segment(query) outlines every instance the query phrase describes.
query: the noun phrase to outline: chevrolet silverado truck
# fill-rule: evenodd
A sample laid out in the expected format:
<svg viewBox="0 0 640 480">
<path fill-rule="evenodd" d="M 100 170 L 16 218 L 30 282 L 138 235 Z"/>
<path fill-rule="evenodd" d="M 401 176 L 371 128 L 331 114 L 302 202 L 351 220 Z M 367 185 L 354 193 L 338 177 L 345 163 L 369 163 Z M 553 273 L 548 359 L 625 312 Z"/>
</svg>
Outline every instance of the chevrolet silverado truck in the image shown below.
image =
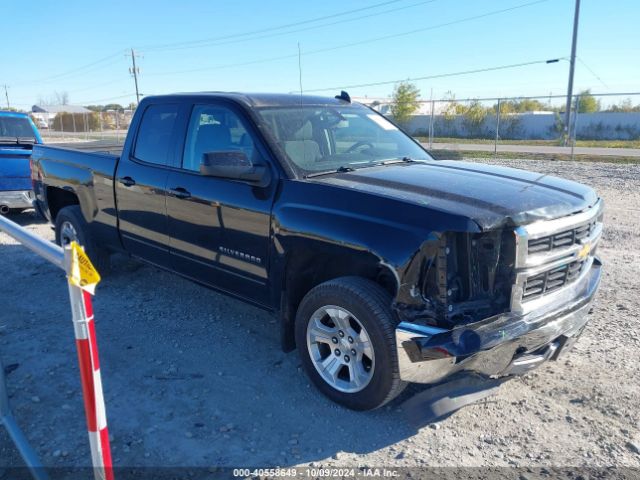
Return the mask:
<svg viewBox="0 0 640 480">
<path fill-rule="evenodd" d="M 30 158 L 34 144 L 41 144 L 42 140 L 33 122 L 27 114 L 8 111 L 0 111 L 0 214 L 17 213 L 32 207 L 33 200 L 30 167 Z"/>
<path fill-rule="evenodd" d="M 57 243 L 80 242 L 99 270 L 106 270 L 111 252 L 121 252 L 272 312 L 278 317 L 283 350 L 298 349 L 304 369 L 319 390 L 333 400 L 354 410 L 374 409 L 392 400 L 411 382 L 443 385 L 456 373 L 491 379 L 521 374 L 566 351 L 584 330 L 601 274 L 601 263 L 595 254 L 602 230 L 603 202 L 590 187 L 555 177 L 514 169 L 473 163 L 434 160 L 423 147 L 392 122 L 370 108 L 352 102 L 345 92 L 334 98 L 300 95 L 221 93 L 199 93 L 146 97 L 137 108 L 123 147 L 117 152 L 91 152 L 34 145 L 32 172 L 37 209 L 54 224 Z"/>
</svg>

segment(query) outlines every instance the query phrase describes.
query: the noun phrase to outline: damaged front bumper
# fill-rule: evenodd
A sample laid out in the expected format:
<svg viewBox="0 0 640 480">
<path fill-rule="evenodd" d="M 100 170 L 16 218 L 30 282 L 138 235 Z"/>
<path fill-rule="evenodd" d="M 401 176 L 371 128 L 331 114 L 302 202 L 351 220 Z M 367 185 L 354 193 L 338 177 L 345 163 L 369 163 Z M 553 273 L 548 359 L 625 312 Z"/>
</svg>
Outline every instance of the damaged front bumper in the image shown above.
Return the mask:
<svg viewBox="0 0 640 480">
<path fill-rule="evenodd" d="M 548 360 L 556 360 L 561 352 L 569 349 L 583 330 L 588 320 L 587 316 L 601 277 L 601 262 L 594 257 L 589 270 L 562 295 L 554 295 L 554 301 L 527 313 L 508 312 L 477 322 L 448 330 L 401 321 L 396 330 L 396 338 L 401 380 L 417 383 L 436 383 L 459 371 L 465 371 L 493 377 L 523 374 Z"/>
</svg>

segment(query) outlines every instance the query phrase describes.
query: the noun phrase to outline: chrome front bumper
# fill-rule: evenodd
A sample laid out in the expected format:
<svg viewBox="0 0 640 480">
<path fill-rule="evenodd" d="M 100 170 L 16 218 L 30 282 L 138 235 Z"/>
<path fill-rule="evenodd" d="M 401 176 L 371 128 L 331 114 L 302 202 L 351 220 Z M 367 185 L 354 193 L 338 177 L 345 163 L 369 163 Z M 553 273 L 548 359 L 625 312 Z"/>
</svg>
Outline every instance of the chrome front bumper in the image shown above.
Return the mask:
<svg viewBox="0 0 640 480">
<path fill-rule="evenodd" d="M 32 208 L 32 204 L 34 197 L 32 191 L 0 191 L 0 207 L 5 206 L 11 209 L 21 209 Z"/>
<path fill-rule="evenodd" d="M 526 314 L 510 312 L 449 330 L 405 322 L 400 323 L 395 331 L 401 379 L 409 382 L 420 383 L 435 383 L 459 371 L 467 371 L 489 376 L 501 376 L 522 374 L 549 360 L 555 360 L 561 352 L 569 349 L 583 330 L 588 320 L 587 316 L 601 277 L 601 262 L 595 257 L 588 272 L 558 299 Z"/>
</svg>

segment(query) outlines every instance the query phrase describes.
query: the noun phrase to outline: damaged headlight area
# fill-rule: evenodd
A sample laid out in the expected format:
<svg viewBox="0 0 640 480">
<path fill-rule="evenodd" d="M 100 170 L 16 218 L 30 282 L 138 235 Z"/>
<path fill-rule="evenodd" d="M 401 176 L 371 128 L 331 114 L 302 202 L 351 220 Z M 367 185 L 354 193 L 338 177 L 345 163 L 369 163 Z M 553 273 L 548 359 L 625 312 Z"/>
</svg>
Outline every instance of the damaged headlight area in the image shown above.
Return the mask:
<svg viewBox="0 0 640 480">
<path fill-rule="evenodd" d="M 449 232 L 438 235 L 415 256 L 406 272 L 405 279 L 396 302 L 397 311 L 402 320 L 445 328 L 449 328 L 470 323 L 508 311 L 510 307 L 511 291 L 514 281 L 515 241 L 512 230 L 503 229 L 479 233 Z"/>
</svg>

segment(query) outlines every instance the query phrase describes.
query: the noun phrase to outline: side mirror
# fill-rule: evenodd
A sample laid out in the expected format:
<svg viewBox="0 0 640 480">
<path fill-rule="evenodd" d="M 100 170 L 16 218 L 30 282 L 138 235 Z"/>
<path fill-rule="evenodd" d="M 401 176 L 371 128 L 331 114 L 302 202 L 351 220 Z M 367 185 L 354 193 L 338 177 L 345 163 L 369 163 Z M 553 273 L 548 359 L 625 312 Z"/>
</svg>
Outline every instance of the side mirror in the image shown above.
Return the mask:
<svg viewBox="0 0 640 480">
<path fill-rule="evenodd" d="M 269 185 L 271 178 L 271 173 L 269 167 L 263 163 L 258 163 L 252 164 L 245 153 L 241 151 L 221 151 L 205 153 L 203 162 L 200 166 L 200 173 L 205 176 L 209 176 L 244 181 L 260 187 L 265 187 Z"/>
</svg>

